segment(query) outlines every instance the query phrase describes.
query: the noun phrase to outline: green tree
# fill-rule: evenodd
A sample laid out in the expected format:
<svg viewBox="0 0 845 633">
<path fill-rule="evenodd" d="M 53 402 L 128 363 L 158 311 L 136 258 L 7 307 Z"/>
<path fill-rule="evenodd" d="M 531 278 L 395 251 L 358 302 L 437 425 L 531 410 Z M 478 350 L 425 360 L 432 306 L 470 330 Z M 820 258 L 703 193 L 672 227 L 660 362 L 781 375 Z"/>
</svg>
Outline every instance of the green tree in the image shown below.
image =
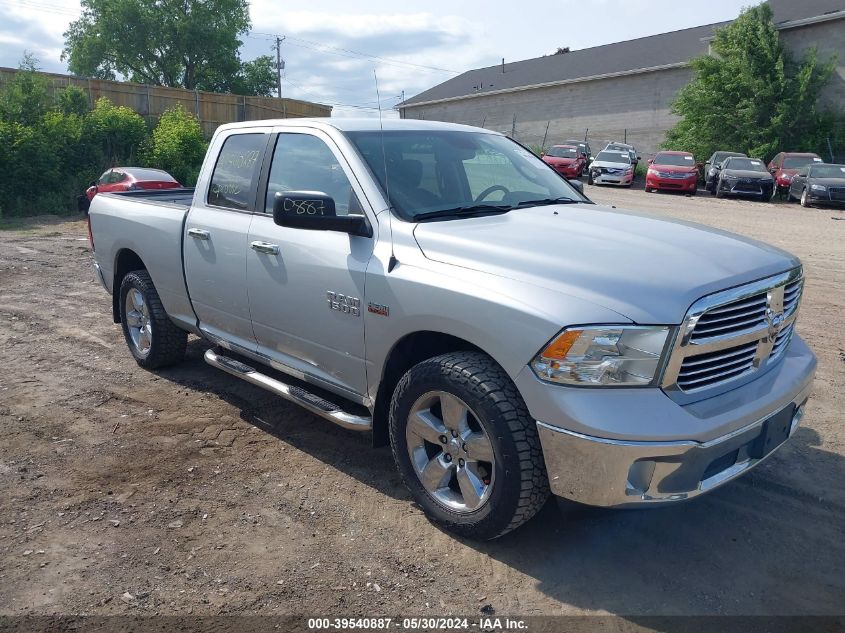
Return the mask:
<svg viewBox="0 0 845 633">
<path fill-rule="evenodd" d="M 193 115 L 185 111 L 180 105 L 163 113 L 152 133 L 145 152 L 145 161 L 149 166 L 166 170 L 184 185 L 191 186 L 195 184 L 207 147 L 199 122 Z"/>
<path fill-rule="evenodd" d="M 681 90 L 673 106 L 673 112 L 683 118 L 668 134 L 663 147 L 691 152 L 702 160 L 717 150 L 728 149 L 767 159 L 782 150 L 816 150 L 832 115 L 819 111 L 818 96 L 834 70 L 834 60 L 819 62 L 816 49 L 809 50 L 801 61 L 796 61 L 784 47 L 773 24 L 771 7 L 765 3 L 743 11 L 737 20 L 717 31 L 711 46 L 712 54 L 692 59 L 694 79 Z"/>
<path fill-rule="evenodd" d="M 82 149 L 85 162 L 94 166 L 96 171 L 121 164 L 129 164 L 134 163 L 147 139 L 148 131 L 144 119 L 134 111 L 124 106 L 115 106 L 109 99 L 102 97 L 96 103 L 94 109 L 85 116 L 82 128 L 82 139 L 85 145 Z"/>
<path fill-rule="evenodd" d="M 45 77 L 38 73 L 39 62 L 31 53 L 25 52 L 22 60 L 19 65 L 19 71 L 9 83 L 0 98 L 0 119 L 11 122 L 16 122 L 26 125 L 31 125 L 39 120 L 53 105 L 53 99 L 49 91 L 49 85 Z"/>
<path fill-rule="evenodd" d="M 76 74 L 112 80 L 120 76 L 139 83 L 191 89 L 220 89 L 230 92 L 253 71 L 240 60 L 239 49 L 243 42 L 238 38 L 251 28 L 247 0 L 82 0 L 82 16 L 71 24 L 65 35 L 65 46 L 61 58 L 67 60 L 69 69 Z M 244 86 L 251 87 L 247 81 Z"/>
<path fill-rule="evenodd" d="M 66 115 L 75 114 L 81 117 L 89 111 L 89 102 L 85 92 L 81 88 L 74 86 L 68 86 L 57 95 L 57 106 L 59 111 Z"/>
</svg>

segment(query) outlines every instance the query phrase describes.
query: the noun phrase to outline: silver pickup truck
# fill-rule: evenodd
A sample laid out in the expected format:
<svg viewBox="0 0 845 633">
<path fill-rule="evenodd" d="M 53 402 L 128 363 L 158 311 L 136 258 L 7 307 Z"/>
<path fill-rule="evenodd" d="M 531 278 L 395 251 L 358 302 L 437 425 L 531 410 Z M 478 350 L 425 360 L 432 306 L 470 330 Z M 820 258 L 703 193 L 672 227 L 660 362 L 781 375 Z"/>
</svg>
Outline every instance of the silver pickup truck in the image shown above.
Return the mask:
<svg viewBox="0 0 845 633">
<path fill-rule="evenodd" d="M 189 332 L 211 343 L 204 359 L 212 366 L 268 390 L 350 430 L 371 432 L 375 445 L 390 444 L 398 468 L 413 497 L 431 519 L 461 535 L 483 539 L 498 537 L 533 517 L 551 493 L 583 503 L 604 506 L 655 506 L 689 499 L 729 481 L 761 462 L 791 436 L 802 418 L 816 368 L 815 356 L 795 332 L 804 281 L 800 260 L 782 250 L 719 230 L 597 206 L 525 148 L 501 134 L 466 126 L 406 120 L 299 119 L 223 125 L 213 137 L 195 189 L 97 195 L 88 217 L 97 275 L 113 299 L 113 314 L 138 365 L 153 370 L 182 360 Z"/>
</svg>

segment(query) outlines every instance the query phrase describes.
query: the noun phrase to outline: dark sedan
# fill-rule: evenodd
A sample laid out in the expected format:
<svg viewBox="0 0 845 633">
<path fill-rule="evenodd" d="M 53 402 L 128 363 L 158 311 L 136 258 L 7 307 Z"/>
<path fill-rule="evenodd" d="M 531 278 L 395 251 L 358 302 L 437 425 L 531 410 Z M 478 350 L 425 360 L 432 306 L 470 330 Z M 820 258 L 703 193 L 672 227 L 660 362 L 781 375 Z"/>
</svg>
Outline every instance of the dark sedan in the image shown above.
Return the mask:
<svg viewBox="0 0 845 633">
<path fill-rule="evenodd" d="M 723 161 L 716 180 L 715 191 L 717 197 L 721 198 L 727 195 L 748 196 L 757 197 L 762 200 L 768 200 L 772 197 L 774 189 L 774 178 L 767 170 L 763 161 L 757 159 L 738 157 L 729 157 Z"/>
<path fill-rule="evenodd" d="M 787 195 L 788 200 L 799 199 L 801 205 L 805 207 L 816 205 L 826 205 L 845 206 L 845 165 L 813 163 L 800 169 L 790 184 Z"/>
<path fill-rule="evenodd" d="M 716 151 L 704 165 L 704 172 L 705 190 L 710 192 L 715 195 L 715 184 L 718 179 L 718 174 L 724 160 L 730 157 L 748 157 L 743 153 L 724 151 Z"/>
</svg>

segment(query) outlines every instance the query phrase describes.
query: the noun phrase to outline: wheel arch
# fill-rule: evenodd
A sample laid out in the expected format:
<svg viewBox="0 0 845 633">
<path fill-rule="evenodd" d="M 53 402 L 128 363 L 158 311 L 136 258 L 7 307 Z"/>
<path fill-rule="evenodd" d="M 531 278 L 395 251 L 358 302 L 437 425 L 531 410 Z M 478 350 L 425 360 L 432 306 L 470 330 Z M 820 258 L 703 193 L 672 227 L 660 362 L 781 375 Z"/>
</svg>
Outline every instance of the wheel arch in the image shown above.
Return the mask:
<svg viewBox="0 0 845 633">
<path fill-rule="evenodd" d="M 388 417 L 392 395 L 401 377 L 413 366 L 423 361 L 449 352 L 460 351 L 475 351 L 491 355 L 474 343 L 459 337 L 441 332 L 428 330 L 422 330 L 406 334 L 394 344 L 387 356 L 383 365 L 373 411 L 373 446 L 384 446 L 389 444 Z"/>
<path fill-rule="evenodd" d="M 125 248 L 118 251 L 115 257 L 114 268 L 114 272 L 112 284 L 112 295 L 113 323 L 121 323 L 119 300 L 120 292 L 120 287 L 124 277 L 130 272 L 134 270 L 147 270 L 147 267 L 139 255 L 129 248 Z"/>
</svg>

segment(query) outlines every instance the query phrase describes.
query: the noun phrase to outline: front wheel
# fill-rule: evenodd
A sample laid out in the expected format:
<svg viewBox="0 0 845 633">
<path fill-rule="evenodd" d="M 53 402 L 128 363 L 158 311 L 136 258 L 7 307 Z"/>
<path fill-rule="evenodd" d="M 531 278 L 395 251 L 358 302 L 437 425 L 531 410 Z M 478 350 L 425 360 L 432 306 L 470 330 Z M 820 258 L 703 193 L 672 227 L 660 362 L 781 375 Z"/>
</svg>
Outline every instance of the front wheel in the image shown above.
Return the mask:
<svg viewBox="0 0 845 633">
<path fill-rule="evenodd" d="M 809 200 L 808 196 L 808 192 L 806 188 L 802 190 L 800 201 L 800 205 L 805 208 L 809 208 L 813 206 L 812 205 Z"/>
<path fill-rule="evenodd" d="M 172 323 L 162 306 L 160 298 L 150 277 L 146 270 L 137 270 L 127 274 L 123 279 L 120 288 L 119 300 L 122 329 L 128 346 L 137 363 L 146 369 L 154 369 L 178 363 L 184 358 L 187 341 L 187 333 Z"/>
<path fill-rule="evenodd" d="M 453 352 L 421 362 L 403 375 L 393 395 L 390 413 L 390 441 L 397 468 L 415 500 L 432 521 L 462 536 L 483 540 L 494 539 L 522 525 L 537 513 L 549 496 L 549 486 L 536 426 L 513 382 L 491 358 L 479 352 Z"/>
</svg>

